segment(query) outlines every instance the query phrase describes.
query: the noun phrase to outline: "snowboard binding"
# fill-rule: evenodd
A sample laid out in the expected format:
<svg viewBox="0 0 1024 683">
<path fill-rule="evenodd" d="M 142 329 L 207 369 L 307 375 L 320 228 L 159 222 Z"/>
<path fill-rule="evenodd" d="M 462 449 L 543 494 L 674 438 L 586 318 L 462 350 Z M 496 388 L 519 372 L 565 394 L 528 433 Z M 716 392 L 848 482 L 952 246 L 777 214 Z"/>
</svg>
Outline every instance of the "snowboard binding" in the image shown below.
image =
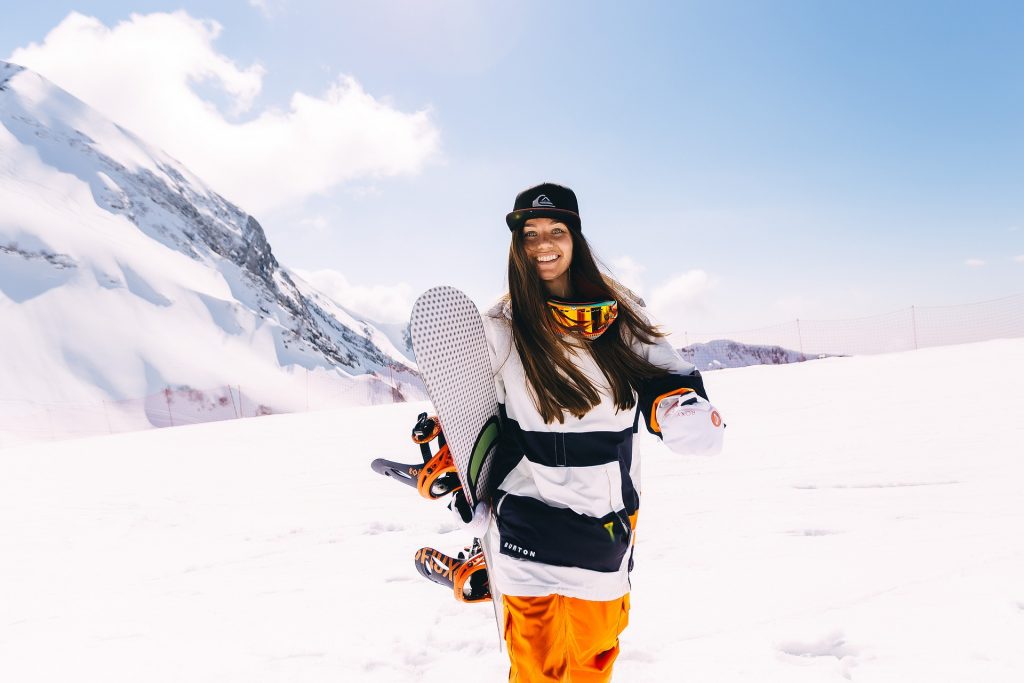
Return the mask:
<svg viewBox="0 0 1024 683">
<path fill-rule="evenodd" d="M 422 576 L 435 583 L 452 589 L 456 599 L 461 602 L 471 603 L 489 601 L 491 597 L 485 559 L 479 539 L 474 539 L 472 546 L 466 548 L 454 558 L 433 548 L 423 547 L 417 551 L 414 557 L 416 569 Z"/>
<path fill-rule="evenodd" d="M 422 497 L 432 500 L 441 498 L 462 488 L 454 463 L 436 416 L 429 416 L 425 413 L 420 413 L 412 430 L 412 440 L 419 445 L 423 460 L 422 464 L 405 464 L 383 459 L 376 459 L 370 464 L 374 471 L 416 488 Z M 439 447 L 436 453 L 432 452 L 430 445 L 436 439 Z"/>
<path fill-rule="evenodd" d="M 464 494 L 455 466 L 437 417 L 424 412 L 419 414 L 411 434 L 413 442 L 419 445 L 423 463 L 405 464 L 378 458 L 370 464 L 374 471 L 414 488 L 426 499 L 434 501 L 452 493 L 451 507 L 466 522 L 472 519 L 473 513 Z M 453 557 L 433 548 L 424 547 L 417 550 L 414 557 L 415 567 L 419 574 L 433 582 L 451 589 L 457 601 L 469 603 L 483 602 L 491 599 L 486 563 L 480 539 L 474 539 L 474 543 Z M 437 452 L 432 451 L 431 444 L 437 440 Z"/>
</svg>

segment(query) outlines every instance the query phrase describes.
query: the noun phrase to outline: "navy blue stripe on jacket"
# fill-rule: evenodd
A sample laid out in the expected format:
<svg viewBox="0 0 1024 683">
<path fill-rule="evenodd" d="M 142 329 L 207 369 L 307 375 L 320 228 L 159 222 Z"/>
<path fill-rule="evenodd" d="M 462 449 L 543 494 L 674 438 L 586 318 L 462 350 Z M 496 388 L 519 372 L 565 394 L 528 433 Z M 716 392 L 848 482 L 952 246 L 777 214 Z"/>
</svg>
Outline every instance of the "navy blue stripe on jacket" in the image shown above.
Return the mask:
<svg viewBox="0 0 1024 683">
<path fill-rule="evenodd" d="M 557 566 L 576 567 L 601 572 L 613 572 L 619 570 L 630 545 L 631 522 L 624 509 L 599 518 L 580 514 L 566 508 L 555 508 L 531 497 L 514 495 L 499 491 L 496 497 L 497 525 L 499 533 L 501 554 L 520 559 Z"/>
<path fill-rule="evenodd" d="M 546 432 L 523 430 L 517 421 L 508 417 L 502 404 L 501 411 L 503 431 L 496 458 L 494 481 L 502 481 L 518 463 L 521 457 L 526 457 L 530 462 L 549 467 L 583 467 L 603 465 L 618 462 L 621 475 L 622 499 L 628 515 L 635 513 L 639 505 L 639 496 L 630 475 L 632 465 L 634 430 L 629 428 L 616 432 L 603 431 L 583 432 Z"/>
<path fill-rule="evenodd" d="M 602 465 L 624 460 L 631 461 L 633 432 L 630 428 L 617 432 L 600 431 L 580 432 L 560 432 L 523 430 L 517 421 L 506 417 L 504 428 L 523 454 L 533 463 L 550 467 L 584 467 Z"/>
</svg>

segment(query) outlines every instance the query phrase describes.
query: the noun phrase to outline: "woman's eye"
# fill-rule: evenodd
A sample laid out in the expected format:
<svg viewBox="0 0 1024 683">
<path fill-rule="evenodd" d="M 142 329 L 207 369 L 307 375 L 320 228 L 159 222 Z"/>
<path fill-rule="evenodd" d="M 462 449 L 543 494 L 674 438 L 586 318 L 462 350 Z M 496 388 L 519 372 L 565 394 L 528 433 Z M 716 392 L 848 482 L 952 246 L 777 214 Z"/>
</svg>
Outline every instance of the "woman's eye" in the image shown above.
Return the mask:
<svg viewBox="0 0 1024 683">
<path fill-rule="evenodd" d="M 535 238 L 537 233 L 533 232 L 529 232 L 525 233 L 525 239 L 530 239 Z"/>
</svg>

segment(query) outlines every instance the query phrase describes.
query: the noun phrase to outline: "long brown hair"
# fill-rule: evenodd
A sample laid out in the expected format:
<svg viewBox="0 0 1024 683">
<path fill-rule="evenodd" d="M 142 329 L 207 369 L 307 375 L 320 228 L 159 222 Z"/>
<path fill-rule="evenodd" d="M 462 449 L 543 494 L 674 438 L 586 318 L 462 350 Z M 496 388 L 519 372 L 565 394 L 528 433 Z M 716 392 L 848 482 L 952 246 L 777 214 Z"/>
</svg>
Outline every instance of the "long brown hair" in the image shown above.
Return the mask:
<svg viewBox="0 0 1024 683">
<path fill-rule="evenodd" d="M 565 412 L 580 418 L 601 401 L 598 389 L 572 361 L 572 356 L 585 351 L 570 342 L 552 325 L 546 302 L 549 295 L 537 273 L 536 266 L 526 255 L 521 227 L 512 231 L 508 265 L 509 296 L 511 301 L 512 337 L 520 356 L 536 407 L 546 423 L 564 423 Z M 622 411 L 635 406 L 634 391 L 641 379 L 666 375 L 667 371 L 651 363 L 633 351 L 630 345 L 631 338 L 650 345 L 666 335 L 649 323 L 639 310 L 639 305 L 622 286 L 601 271 L 586 240 L 578 229 L 569 229 L 573 242 L 570 276 L 575 296 L 596 300 L 600 298 L 613 299 L 618 302 L 618 317 L 609 329 L 593 341 L 583 341 L 607 380 L 616 406 Z"/>
</svg>

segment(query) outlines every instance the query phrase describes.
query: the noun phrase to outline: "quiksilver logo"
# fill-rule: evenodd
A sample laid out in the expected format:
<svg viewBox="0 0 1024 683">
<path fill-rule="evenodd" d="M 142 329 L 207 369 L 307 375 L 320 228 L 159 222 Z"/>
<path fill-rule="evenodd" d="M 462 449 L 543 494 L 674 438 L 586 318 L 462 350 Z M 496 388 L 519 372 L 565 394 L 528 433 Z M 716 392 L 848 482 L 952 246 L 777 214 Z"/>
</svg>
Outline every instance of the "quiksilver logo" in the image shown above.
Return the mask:
<svg viewBox="0 0 1024 683">
<path fill-rule="evenodd" d="M 534 199 L 532 205 L 534 208 L 545 207 L 555 208 L 555 205 L 553 203 L 546 195 L 543 194 Z"/>
<path fill-rule="evenodd" d="M 536 552 L 508 542 L 503 542 L 503 548 L 514 554 L 521 555 L 525 557 L 536 557 Z"/>
</svg>

